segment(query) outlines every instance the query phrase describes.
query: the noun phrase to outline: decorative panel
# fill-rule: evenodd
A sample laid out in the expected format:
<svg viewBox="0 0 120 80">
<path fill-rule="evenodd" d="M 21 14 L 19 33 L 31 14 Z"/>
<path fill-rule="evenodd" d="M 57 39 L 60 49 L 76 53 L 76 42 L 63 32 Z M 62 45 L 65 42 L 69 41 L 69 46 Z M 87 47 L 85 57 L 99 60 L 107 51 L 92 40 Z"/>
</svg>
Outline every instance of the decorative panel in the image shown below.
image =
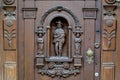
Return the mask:
<svg viewBox="0 0 120 80">
<path fill-rule="evenodd" d="M 3 21 L 3 34 L 4 36 L 3 35 L 4 39 L 4 49 L 7 50 L 16 50 L 16 13 L 15 12 L 16 6 L 5 6 L 4 8 L 5 10 L 4 15 L 5 17 Z"/>
<path fill-rule="evenodd" d="M 73 14 L 71 10 L 68 9 L 61 6 L 57 6 L 55 7 L 50 9 L 43 15 L 41 20 L 40 22 L 40 26 L 38 26 L 36 32 L 35 32 L 37 35 L 37 45 L 36 62 L 36 66 L 39 74 L 42 74 L 47 75 L 51 77 L 59 77 L 59 76 L 63 77 L 67 77 L 71 75 L 75 75 L 79 73 L 80 73 L 80 69 L 82 65 L 81 60 L 82 59 L 81 52 L 81 43 L 82 41 L 81 36 L 83 32 L 81 29 L 81 26 L 77 17 Z M 47 17 L 53 12 L 57 12 L 61 14 L 62 15 L 53 14 L 54 18 L 47 22 L 51 22 L 50 23 L 47 27 L 43 27 L 45 26 L 43 25 Z M 70 26 L 69 19 L 66 19 L 64 12 L 65 13 L 70 15 L 68 16 L 71 16 L 75 23 L 75 27 Z M 70 39 L 75 38 L 72 40 Z M 70 49 L 75 48 L 72 50 Z M 70 45 L 74 44 L 73 45 L 73 46 Z"/>
<path fill-rule="evenodd" d="M 115 17 L 115 12 L 113 11 L 117 8 L 116 7 L 115 5 L 104 5 L 105 10 L 104 14 L 103 23 L 104 27 L 103 25 L 103 31 L 102 35 L 103 33 L 102 38 L 103 36 L 102 40 L 103 40 L 102 44 L 103 50 L 115 50 L 116 46 L 116 31 L 117 27 L 116 29 L 117 24 L 116 23 L 117 21 Z"/>
<path fill-rule="evenodd" d="M 114 63 L 103 63 L 103 72 L 104 70 L 103 75 L 103 80 L 108 80 L 106 79 L 112 80 L 116 79 L 114 77 L 115 73 L 114 75 Z"/>
<path fill-rule="evenodd" d="M 17 68 L 16 63 L 17 62 L 7 62 L 4 64 L 5 68 L 5 72 L 4 70 L 5 76 L 5 80 L 16 80 L 17 79 L 16 66 Z"/>
</svg>

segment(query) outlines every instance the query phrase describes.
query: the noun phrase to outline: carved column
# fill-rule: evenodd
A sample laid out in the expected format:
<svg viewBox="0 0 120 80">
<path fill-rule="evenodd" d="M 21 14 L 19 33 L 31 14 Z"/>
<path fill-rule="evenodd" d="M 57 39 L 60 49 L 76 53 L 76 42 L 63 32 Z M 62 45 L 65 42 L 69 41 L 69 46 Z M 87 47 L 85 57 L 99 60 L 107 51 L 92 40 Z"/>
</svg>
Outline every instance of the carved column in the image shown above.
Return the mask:
<svg viewBox="0 0 120 80">
<path fill-rule="evenodd" d="M 4 75 L 2 76 L 4 76 L 3 80 L 17 80 L 17 46 L 16 48 L 17 44 L 16 45 L 17 41 L 17 13 L 16 9 L 17 5 L 16 7 L 17 0 L 2 0 L 4 13 L 3 17 L 4 17 L 2 26 L 3 30 L 3 50 L 4 50 L 2 54 L 4 55 L 2 56 L 4 61 L 3 60 L 4 66 L 3 71 Z"/>
<path fill-rule="evenodd" d="M 103 14 L 102 21 L 102 45 L 101 60 L 101 71 L 102 69 L 101 76 L 102 80 L 106 80 L 107 79 L 111 80 L 115 80 L 115 64 L 114 60 L 115 62 L 114 58 L 116 54 L 115 55 L 116 49 L 116 40 L 117 26 L 117 22 L 116 15 L 117 17 L 116 10 L 117 7 L 115 2 L 117 1 L 115 0 L 103 0 L 103 11 L 102 16 Z M 110 77 L 105 77 L 108 76 Z M 109 75 L 108 73 L 109 71 Z"/>
</svg>

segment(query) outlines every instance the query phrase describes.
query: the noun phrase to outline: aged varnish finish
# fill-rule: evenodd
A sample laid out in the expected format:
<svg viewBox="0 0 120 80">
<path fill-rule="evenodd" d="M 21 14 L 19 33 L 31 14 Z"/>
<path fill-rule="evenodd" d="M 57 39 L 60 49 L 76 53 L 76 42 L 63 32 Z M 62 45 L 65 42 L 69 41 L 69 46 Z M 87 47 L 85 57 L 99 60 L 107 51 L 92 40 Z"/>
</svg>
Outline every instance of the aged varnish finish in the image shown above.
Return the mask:
<svg viewBox="0 0 120 80">
<path fill-rule="evenodd" d="M 119 46 L 120 48 L 120 40 L 119 42 L 120 33 L 119 29 L 120 23 L 120 0 L 0 0 L 0 11 L 0 80 L 120 80 L 120 51 Z"/>
</svg>

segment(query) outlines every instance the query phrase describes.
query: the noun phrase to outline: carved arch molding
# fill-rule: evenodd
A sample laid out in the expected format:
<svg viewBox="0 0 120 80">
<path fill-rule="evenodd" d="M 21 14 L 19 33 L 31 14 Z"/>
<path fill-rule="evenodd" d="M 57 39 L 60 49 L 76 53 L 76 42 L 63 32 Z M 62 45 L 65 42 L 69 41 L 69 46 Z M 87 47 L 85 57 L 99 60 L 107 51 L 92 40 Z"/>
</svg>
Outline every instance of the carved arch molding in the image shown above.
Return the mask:
<svg viewBox="0 0 120 80">
<path fill-rule="evenodd" d="M 41 18 L 40 22 L 40 26 L 38 26 L 36 32 L 35 32 L 37 36 L 36 40 L 37 45 L 36 46 L 37 51 L 36 56 L 36 62 L 35 64 L 39 74 L 47 75 L 51 77 L 61 76 L 62 77 L 67 77 L 73 74 L 75 75 L 79 73 L 80 73 L 80 69 L 82 65 L 81 62 L 82 57 L 81 54 L 81 44 L 82 40 L 81 39 L 81 34 L 84 32 L 81 30 L 81 26 L 79 21 L 76 15 L 70 10 L 61 6 L 57 6 L 57 7 L 52 8 L 47 11 Z M 51 21 L 47 21 L 51 23 L 46 27 L 44 25 L 47 19 L 46 18 L 51 14 L 55 12 L 62 14 L 60 15 L 53 14 L 54 17 L 53 17 Z M 63 12 L 68 14 L 72 17 L 74 21 L 75 27 L 70 26 L 70 22 L 67 18 L 68 16 L 63 14 Z M 57 16 L 54 16 L 55 15 Z"/>
</svg>

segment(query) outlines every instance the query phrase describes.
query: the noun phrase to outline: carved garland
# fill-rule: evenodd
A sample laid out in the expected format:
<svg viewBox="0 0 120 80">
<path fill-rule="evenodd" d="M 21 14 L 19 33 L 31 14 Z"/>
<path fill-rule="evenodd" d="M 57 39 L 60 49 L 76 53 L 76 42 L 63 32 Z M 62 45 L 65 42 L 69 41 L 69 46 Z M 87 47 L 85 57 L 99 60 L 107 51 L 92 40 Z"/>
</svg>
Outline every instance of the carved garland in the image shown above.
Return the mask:
<svg viewBox="0 0 120 80">
<path fill-rule="evenodd" d="M 82 33 L 81 28 L 78 18 L 69 10 L 60 6 L 58 6 L 49 10 L 43 15 L 41 20 L 40 23 L 41 26 L 38 27 L 36 33 L 38 38 L 37 39 L 37 50 L 36 61 L 36 65 L 38 69 L 38 72 L 41 74 L 45 74 L 50 76 L 53 77 L 57 76 L 66 77 L 71 76 L 69 75 L 80 73 L 79 69 L 80 69 L 81 65 L 82 67 L 81 60 L 82 56 L 80 54 L 81 50 L 80 49 L 81 45 L 81 41 L 82 41 L 80 37 L 83 32 Z M 53 35 L 54 37 L 53 41 L 55 46 L 55 54 L 56 54 L 55 56 L 45 57 L 45 55 L 43 51 L 44 45 L 44 38 L 43 38 L 45 33 L 47 33 L 43 30 L 43 26 L 42 26 L 47 16 L 51 13 L 55 11 L 57 11 L 61 12 L 62 10 L 68 13 L 72 16 L 75 21 L 76 26 L 75 31 L 71 31 L 74 33 L 75 37 L 74 41 L 75 47 L 74 56 L 72 58 L 65 56 L 61 56 L 62 50 L 62 46 L 64 46 L 64 41 L 65 33 L 63 29 L 62 28 L 62 22 L 60 21 L 56 22 L 57 24 L 57 29 L 56 27 L 55 31 Z M 70 68 L 70 62 L 71 64 L 74 60 L 74 67 L 72 68 Z M 46 62 L 48 66 L 48 67 L 45 66 Z M 58 40 L 58 41 L 55 41 L 57 40 Z M 59 45 L 58 42 L 59 41 Z"/>
</svg>

